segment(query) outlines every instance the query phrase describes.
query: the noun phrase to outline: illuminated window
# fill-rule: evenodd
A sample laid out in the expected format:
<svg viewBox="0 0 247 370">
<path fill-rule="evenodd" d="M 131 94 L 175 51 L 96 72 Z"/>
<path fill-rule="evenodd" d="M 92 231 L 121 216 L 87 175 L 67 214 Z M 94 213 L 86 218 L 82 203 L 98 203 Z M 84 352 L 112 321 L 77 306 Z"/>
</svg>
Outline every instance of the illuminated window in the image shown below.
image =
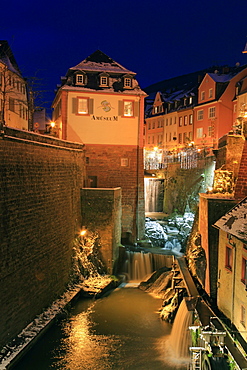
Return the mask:
<svg viewBox="0 0 247 370">
<path fill-rule="evenodd" d="M 242 267 L 241 278 L 242 284 L 243 282 L 246 286 L 247 284 L 247 261 L 243 256 L 242 261 Z"/>
<path fill-rule="evenodd" d="M 182 125 L 183 117 L 179 117 L 179 125 L 181 128 Z"/>
<path fill-rule="evenodd" d="M 208 136 L 211 137 L 212 135 L 212 126 L 209 126 L 208 129 Z"/>
<path fill-rule="evenodd" d="M 132 86 L 132 79 L 128 77 L 129 78 L 125 77 L 127 78 L 124 78 L 124 87 L 127 88 L 131 88 Z"/>
<path fill-rule="evenodd" d="M 187 141 L 187 133 L 183 133 L 183 143 L 186 143 Z"/>
<path fill-rule="evenodd" d="M 232 271 L 232 248 L 228 246 L 226 246 L 225 255 L 225 266 L 228 270 Z"/>
<path fill-rule="evenodd" d="M 193 102 L 193 98 L 191 97 L 189 97 L 189 104 L 190 106 Z"/>
<path fill-rule="evenodd" d="M 188 116 L 186 116 L 188 115 L 184 116 L 184 125 L 186 126 L 188 123 Z"/>
<path fill-rule="evenodd" d="M 203 120 L 203 110 L 198 110 L 197 115 L 197 119 L 199 120 Z"/>
<path fill-rule="evenodd" d="M 77 74 L 76 77 L 76 84 L 80 85 L 84 85 L 85 81 L 85 76 L 82 74 Z"/>
<path fill-rule="evenodd" d="M 215 107 L 210 107 L 208 111 L 208 114 L 209 118 L 215 118 Z"/>
<path fill-rule="evenodd" d="M 88 98 L 78 98 L 78 114 L 88 114 Z"/>
<path fill-rule="evenodd" d="M 213 94 L 213 89 L 211 87 L 209 90 L 209 98 L 212 98 Z"/>
<path fill-rule="evenodd" d="M 202 138 L 203 136 L 203 128 L 197 128 L 197 138 Z"/>
<path fill-rule="evenodd" d="M 189 124 L 192 125 L 193 123 L 193 116 L 191 113 L 189 116 Z"/>
<path fill-rule="evenodd" d="M 183 143 L 182 142 L 182 133 L 179 133 L 178 140 L 179 144 Z"/>
<path fill-rule="evenodd" d="M 101 87 L 105 87 L 109 86 L 109 79 L 108 75 L 104 74 L 105 75 L 101 75 L 100 78 L 100 85 Z"/>
<path fill-rule="evenodd" d="M 127 117 L 133 117 L 134 112 L 133 105 L 133 101 L 125 101 L 123 102 L 124 104 L 124 110 L 123 115 Z"/>
<path fill-rule="evenodd" d="M 201 99 L 202 101 L 205 100 L 205 91 L 202 91 L 201 94 Z"/>
</svg>

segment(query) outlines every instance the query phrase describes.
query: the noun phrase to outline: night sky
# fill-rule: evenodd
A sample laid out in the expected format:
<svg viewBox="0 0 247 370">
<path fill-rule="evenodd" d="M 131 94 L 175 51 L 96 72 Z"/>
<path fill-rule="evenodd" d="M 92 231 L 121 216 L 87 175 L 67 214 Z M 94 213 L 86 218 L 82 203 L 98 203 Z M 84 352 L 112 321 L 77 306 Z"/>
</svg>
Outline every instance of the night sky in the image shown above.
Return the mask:
<svg viewBox="0 0 247 370">
<path fill-rule="evenodd" d="M 142 88 L 159 81 L 209 67 L 213 65 L 235 65 L 238 61 L 241 65 L 247 63 L 247 54 L 242 54 L 247 38 L 247 23 L 246 18 L 247 0 L 230 1 L 204 0 L 172 0 L 122 0 L 96 0 L 52 0 L 34 1 L 4 0 L 1 6 L 0 39 L 8 41 L 24 77 L 37 76 L 42 82 L 46 107 L 50 106 L 54 96 L 54 90 L 60 82 L 60 77 L 65 75 L 69 67 L 74 66 L 98 49 L 105 53 L 128 69 L 137 73 L 137 78 Z"/>
</svg>

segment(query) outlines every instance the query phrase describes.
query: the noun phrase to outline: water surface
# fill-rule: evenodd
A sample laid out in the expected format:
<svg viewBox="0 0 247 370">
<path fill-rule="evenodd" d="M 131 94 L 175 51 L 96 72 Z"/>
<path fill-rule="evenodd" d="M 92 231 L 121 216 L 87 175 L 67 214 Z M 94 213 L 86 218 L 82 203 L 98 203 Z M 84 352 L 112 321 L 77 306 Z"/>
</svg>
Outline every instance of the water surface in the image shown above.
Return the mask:
<svg viewBox="0 0 247 370">
<path fill-rule="evenodd" d="M 106 297 L 98 300 L 79 300 L 71 311 L 70 316 L 50 329 L 27 355 L 15 368 L 15 370 L 46 370 L 50 369 L 61 370 L 153 370 L 161 370 L 184 369 L 183 367 L 176 367 L 169 364 L 169 356 L 167 350 L 167 340 L 171 331 L 171 325 L 160 320 L 158 312 L 162 305 L 162 301 L 149 294 L 144 292 L 130 284 L 123 288 L 119 288 Z"/>
</svg>

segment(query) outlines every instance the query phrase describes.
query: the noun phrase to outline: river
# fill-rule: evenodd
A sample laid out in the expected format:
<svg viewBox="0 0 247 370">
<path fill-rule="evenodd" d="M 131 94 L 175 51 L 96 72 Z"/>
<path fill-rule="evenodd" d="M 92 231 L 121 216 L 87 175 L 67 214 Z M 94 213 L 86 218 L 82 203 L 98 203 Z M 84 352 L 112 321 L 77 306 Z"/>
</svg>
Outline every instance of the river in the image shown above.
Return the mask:
<svg viewBox="0 0 247 370">
<path fill-rule="evenodd" d="M 16 370 L 46 370 L 50 369 L 61 370 L 169 370 L 181 370 L 187 367 L 178 366 L 169 359 L 169 337 L 171 330 L 171 325 L 161 320 L 158 312 L 162 304 L 162 300 L 140 290 L 133 284 L 128 284 L 123 288 L 117 288 L 107 296 L 98 300 L 86 299 L 81 299 L 76 302 L 68 317 L 52 327 L 14 368 Z"/>
</svg>

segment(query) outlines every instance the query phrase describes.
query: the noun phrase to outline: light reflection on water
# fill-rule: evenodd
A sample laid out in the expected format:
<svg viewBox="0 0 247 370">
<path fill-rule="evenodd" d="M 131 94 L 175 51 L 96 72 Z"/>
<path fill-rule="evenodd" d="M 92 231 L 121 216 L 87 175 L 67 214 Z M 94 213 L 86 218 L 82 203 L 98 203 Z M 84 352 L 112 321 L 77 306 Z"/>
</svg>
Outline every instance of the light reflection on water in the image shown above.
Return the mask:
<svg viewBox="0 0 247 370">
<path fill-rule="evenodd" d="M 158 313 L 163 301 L 135 288 L 116 289 L 107 297 L 94 301 L 84 300 L 77 302 L 71 313 L 70 318 L 62 322 L 59 327 L 52 329 L 38 344 L 30 354 L 14 369 L 19 370 L 43 370 L 52 369 L 59 370 L 63 369 L 68 370 L 161 370 L 183 369 L 168 365 L 164 348 L 164 343 L 169 336 L 171 329 L 170 325 L 160 320 Z M 58 333 L 53 337 L 57 329 Z"/>
</svg>

